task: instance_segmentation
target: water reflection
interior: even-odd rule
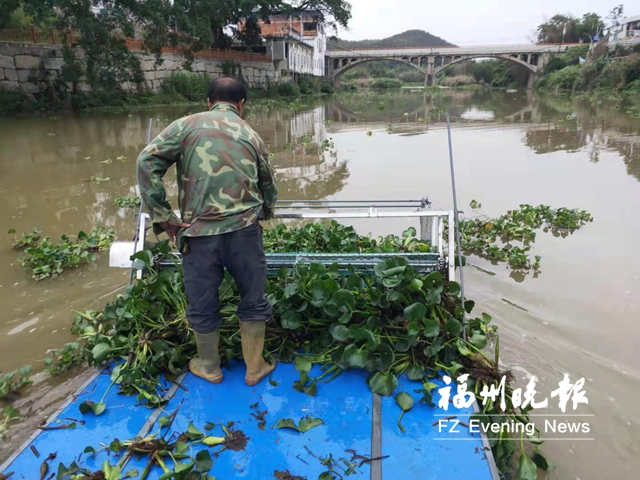
[[[68,232],[71,224],[78,229],[100,224],[125,232],[129,230],[130,212],[113,206],[116,197],[135,194],[135,159],[144,146],[149,117],[154,117],[154,132],[158,132],[172,120],[195,109],[163,109],[163,114],[154,116],[147,112],[128,114],[91,114],[58,118],[37,117],[0,120],[0,130],[4,139],[0,145],[0,192],[5,203],[5,220],[20,231],[36,227],[43,228],[53,236]],[[283,198],[322,198],[339,192],[349,174],[347,165],[330,146],[326,133],[324,105],[303,112],[273,111],[258,115],[254,123],[274,156],[272,161]],[[169,196],[176,196],[175,173],[170,172],[166,183]],[[97,177],[110,180],[97,183],[91,179]]]
[[[599,162],[602,151],[614,151],[620,154],[627,168],[628,174],[640,180],[640,123],[638,119],[624,113],[610,105],[593,106],[586,102],[569,103],[553,97],[543,97],[538,101],[547,115],[539,120],[543,123],[536,128],[527,129],[526,144],[537,153],[546,153],[558,151],[575,152],[581,150],[587,151],[590,160],[595,163]]]
[[[475,107],[469,109],[461,114],[461,118],[464,120],[475,121],[491,121],[495,120],[495,115],[493,111],[487,110],[481,110]]]
[[[534,96],[531,92],[506,93],[488,90],[442,90],[434,93],[407,91],[388,93],[374,93],[342,97],[328,101],[325,108],[329,133],[336,133],[361,129],[376,130],[386,130],[389,134],[412,135],[444,127],[445,112],[449,112],[454,128],[479,128],[502,129],[510,127],[524,128],[524,143],[538,155],[561,151],[569,152],[586,151],[591,161],[598,162],[602,151],[614,151],[620,154],[630,175],[640,180],[640,121],[612,106],[603,105],[593,106],[587,102],[573,101],[565,97]]]
[[[273,156],[272,165],[276,173],[281,198],[288,199],[322,199],[336,194],[341,191],[349,174],[347,163],[340,160],[331,140],[328,136],[325,123],[326,118],[325,105],[319,105],[307,111],[296,114],[289,118],[288,126],[279,136],[276,130],[272,138],[265,136],[265,132],[260,132]]]

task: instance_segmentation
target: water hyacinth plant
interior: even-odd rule
[[[121,197],[117,197],[114,201],[114,205],[119,206],[117,207],[128,209],[132,209],[140,205],[142,199],[138,196],[123,196]]]
[[[37,280],[58,276],[66,269],[76,268],[83,264],[93,262],[97,259],[96,252],[108,249],[116,236],[112,228],[108,230],[104,227],[98,226],[93,229],[90,234],[80,231],[77,236],[73,237],[62,235],[59,243],[53,243],[49,236],[41,236],[42,232],[36,228],[29,234],[22,234],[20,239],[16,238],[14,229],[9,230],[8,234],[14,234],[14,248],[23,252],[24,256],[18,259],[22,267],[32,271],[32,277]]]
[[[474,254],[494,262],[506,262],[511,269],[523,272],[539,270],[541,257],[536,255],[532,261],[529,253],[536,238],[537,230],[541,229],[545,232],[549,232],[558,237],[566,237],[594,219],[588,212],[578,209],[561,208],[555,209],[549,206],[543,205],[535,206],[524,204],[496,218],[480,217],[469,219],[461,219],[459,225],[461,237],[461,248],[467,254]],[[481,208],[481,204],[474,200],[469,204],[473,210]],[[517,241],[520,245],[513,244]]]
[[[27,365],[20,368],[21,369],[4,374],[0,373],[0,400],[5,399],[17,393],[25,386],[32,382],[29,376],[31,372],[31,366]]]

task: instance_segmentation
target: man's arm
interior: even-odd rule
[[[137,160],[137,175],[140,192],[143,201],[151,215],[154,226],[154,233],[158,234],[165,230],[169,233],[167,227],[169,222],[179,225],[180,221],[173,212],[170,204],[166,198],[166,192],[163,177],[169,168],[178,161],[181,151],[181,128],[180,119],[171,124],[161,133],[142,151]]]
[[[263,196],[264,204],[263,208],[265,220],[270,219],[273,215],[273,210],[278,196],[278,192],[274,174],[269,161],[269,156],[262,141],[261,144],[261,148],[258,157],[258,187]]]

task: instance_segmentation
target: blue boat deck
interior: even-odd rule
[[[88,400],[99,402],[110,383],[109,374],[98,374],[50,423],[50,428],[76,422],[76,429],[45,429],[26,444],[0,470],[5,473],[15,472],[11,479],[40,479],[40,465],[50,453],[57,453],[56,459],[50,463],[50,472],[57,472],[59,462],[69,466],[73,461],[95,472],[108,458],[114,465],[118,457],[101,452],[94,456],[82,453],[88,445],[98,450],[102,444],[109,445],[114,439],[125,440],[159,431],[158,418],[178,411],[171,429],[176,432],[185,432],[190,422],[203,432],[205,424],[234,422],[233,428],[241,430],[249,438],[246,447],[239,451],[224,450],[217,456],[212,454],[220,447],[209,448],[214,461],[210,474],[218,480],[241,478],[262,480],[273,479],[276,471],[314,480],[329,469],[321,460],[331,457],[336,463],[335,470],[341,475],[327,478],[371,479],[498,479],[491,454],[482,438],[459,425],[460,433],[438,433],[438,420],[448,415],[467,422],[473,408],[457,409],[451,404],[447,412],[418,402],[422,395],[414,392],[421,384],[401,378],[397,391],[408,392],[416,400],[413,409],[405,414],[402,421],[406,434],[400,431],[396,423],[401,411],[392,397],[380,398],[371,394],[366,383],[366,374],[362,372],[344,372],[329,383],[319,382],[317,395],[312,397],[294,390],[293,383],[299,376],[293,365],[279,364],[270,381],[265,380],[255,388],[244,385],[244,364],[235,363],[225,369],[225,379],[222,384],[212,385],[190,374],[181,379],[182,389],[173,384],[171,400],[161,409],[152,410],[139,405],[135,397],[119,395],[115,386],[106,395],[107,410],[101,415],[80,414],[79,404]],[[289,429],[276,429],[278,419],[291,418],[296,422],[306,415],[321,418],[325,423],[302,434]],[[147,463],[146,459],[130,458],[123,472],[137,468],[141,475]],[[257,403],[260,411],[265,411],[266,427],[261,430],[250,406]],[[157,480],[163,473],[160,467],[154,467],[147,479]],[[218,425],[208,434],[224,435]],[[384,459],[368,462],[361,461],[374,455]],[[193,450],[208,448],[199,443]],[[33,452],[31,445],[40,453],[39,459]],[[347,473],[349,463],[355,471]],[[434,390],[434,402],[440,399]]]

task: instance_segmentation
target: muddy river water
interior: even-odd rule
[[[532,251],[543,258],[540,275],[523,277],[501,266],[470,256],[466,276],[468,295],[477,302],[476,312],[489,312],[501,333],[501,362],[516,373],[516,385],[524,387],[531,375],[536,375],[541,398],[548,397],[566,372],[573,382],[584,376],[588,405],[579,406],[580,421],[590,423],[590,435],[571,436],[545,432],[543,452],[556,467],[547,478],[574,479],[636,478],[640,467],[640,361],[637,352],[640,341],[640,215],[640,120],[620,109],[590,106],[561,97],[537,97],[524,93],[443,90],[435,95],[407,91],[365,96],[344,96],[291,109],[284,106],[248,112],[248,118],[269,146],[283,199],[402,199],[428,196],[435,209],[452,207],[446,131],[441,111],[448,108],[453,118],[453,142],[460,204],[466,215],[477,214],[467,206],[474,199],[482,204],[481,214],[497,216],[521,204],[579,207],[590,212],[596,220],[564,239],[540,231]],[[114,206],[114,198],[135,193],[135,159],[144,145],[150,117],[156,133],[172,120],[202,107],[179,107],[115,113],[0,118],[0,225],[23,232],[38,228],[53,238],[102,224],[115,229],[118,239],[130,240],[134,231],[131,212]],[[6,372],[30,363],[36,373],[33,384],[15,404],[28,419],[10,430],[0,448],[0,461],[24,440],[31,430],[77,387],[86,373],[50,380],[42,372],[45,352],[72,340],[69,330],[73,310],[99,308],[128,282],[128,272],[109,268],[106,254],[97,263],[51,280],[34,282],[17,261],[19,254],[11,248],[11,235],[1,235],[0,247],[0,370]],[[357,222],[356,227],[364,233],[400,233],[407,223],[386,221]],[[560,414],[557,399],[551,399],[545,414]],[[92,177],[110,178],[102,183],[91,182]]]

